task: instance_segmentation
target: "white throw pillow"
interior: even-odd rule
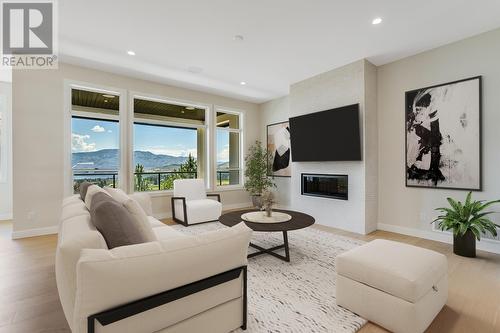
[[[143,231],[147,236],[150,241],[156,241],[157,239],[156,235],[150,223],[147,215],[138,202],[132,199],[129,199],[123,203],[123,205],[136,221],[140,224]]]
[[[131,198],[121,189],[119,189],[108,187],[104,187],[104,190],[115,200],[121,204],[123,204],[128,200]]]
[[[101,192],[106,193],[104,194],[109,195],[105,190],[100,187],[96,185],[92,185],[88,187],[87,192],[85,198],[85,205],[90,211],[93,196],[98,193]]]

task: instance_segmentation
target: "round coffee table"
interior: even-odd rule
[[[248,258],[260,255],[266,253],[285,261],[288,262],[290,261],[288,238],[288,231],[291,231],[305,228],[315,224],[315,219],[311,216],[304,213],[288,210],[273,210],[273,212],[281,212],[290,215],[291,219],[285,222],[267,223],[250,222],[243,220],[241,216],[246,213],[259,211],[255,209],[242,210],[229,212],[222,215],[219,220],[223,224],[230,227],[242,222],[243,222],[254,231],[261,232],[282,232],[284,241],[284,243],[267,249],[250,242],[250,246],[260,251],[249,254]],[[285,252],[285,256],[275,253],[275,251],[284,247]]]

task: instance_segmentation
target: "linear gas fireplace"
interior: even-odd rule
[[[303,174],[301,176],[301,193],[302,195],[323,197],[335,199],[348,200],[348,175],[316,174]]]

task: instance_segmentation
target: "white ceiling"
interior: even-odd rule
[[[363,58],[379,65],[432,48],[500,27],[500,0],[239,0],[157,0],[153,1],[109,0],[73,0],[59,2],[59,47],[62,61],[155,81],[233,97],[253,102],[262,102],[288,94],[289,85],[315,75]],[[372,18],[383,17],[383,23],[376,26],[371,25]],[[201,73],[190,73],[189,67],[203,68]],[[245,36],[243,41],[233,41],[236,34]],[[126,55],[127,50],[136,51],[136,57]],[[246,81],[247,85],[241,86],[239,81]]]

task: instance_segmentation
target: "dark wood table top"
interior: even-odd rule
[[[290,231],[305,228],[314,224],[316,220],[311,216],[304,213],[288,210],[283,210],[277,209],[272,211],[285,213],[291,215],[291,220],[285,222],[271,223],[258,223],[245,221],[240,217],[243,213],[259,211],[256,209],[245,209],[247,210],[232,211],[224,214],[220,217],[219,221],[223,224],[230,227],[242,222],[243,222],[250,228],[255,231],[264,231],[268,232],[277,231]]]

